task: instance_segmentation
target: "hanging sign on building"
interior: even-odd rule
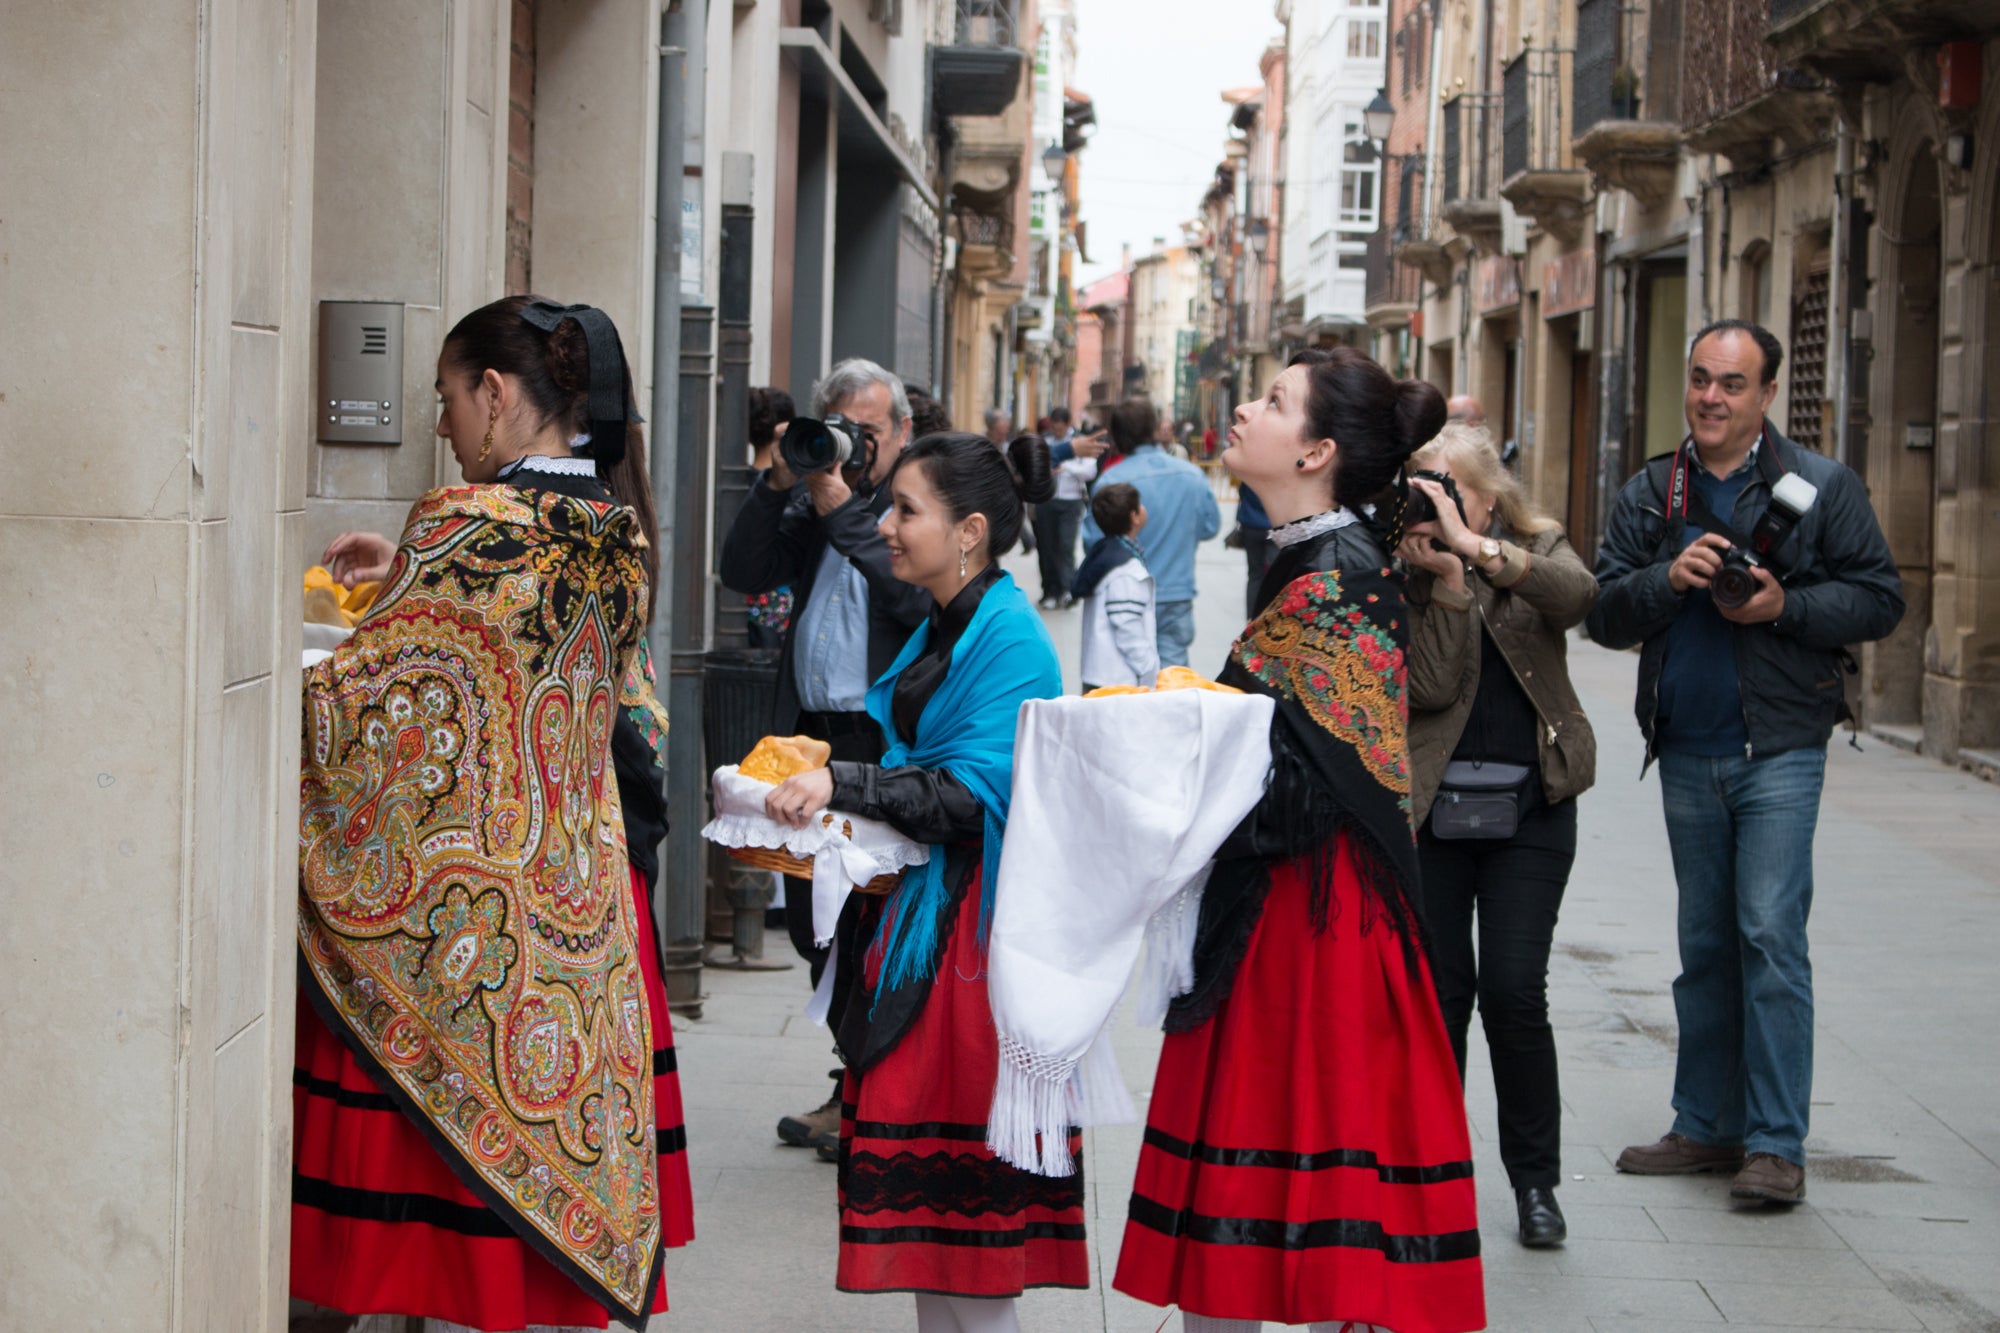
[[[1501,255],[1483,258],[1478,267],[1477,293],[1479,310],[1484,313],[1519,305],[1520,287],[1515,263],[1512,257]]]
[[[1589,309],[1594,306],[1596,281],[1596,253],[1593,245],[1565,254],[1544,264],[1540,311],[1546,320]]]

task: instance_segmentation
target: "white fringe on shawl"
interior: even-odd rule
[[[988,1118],[988,1147],[1016,1167],[1054,1177],[1074,1172],[1066,1141],[1070,1126],[1132,1122],[1137,1114],[1111,1053],[1110,1018],[1134,971],[1143,938],[1152,956],[1141,992],[1142,1015],[1192,986],[1192,944],[1201,888],[1215,850],[1262,796],[1270,765],[1269,732],[1274,706],[1266,696],[1191,690],[1087,700],[1069,698],[1028,702],[1019,716],[1010,811],[995,897],[987,983],[1000,1049],[995,1098]]]

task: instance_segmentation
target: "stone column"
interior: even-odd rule
[[[10,571],[11,603],[0,623],[0,889],[12,921],[0,947],[0,1327],[171,1330],[279,1328],[287,1287],[300,582],[310,368],[309,249],[317,5],[311,0],[187,0],[147,5],[78,0],[6,6],[0,27],[0,174],[7,203],[0,225],[5,321],[0,327],[0,438],[7,440],[0,565]]]

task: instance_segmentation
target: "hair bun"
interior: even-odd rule
[[[1038,504],[1054,499],[1055,487],[1052,465],[1047,444],[1039,435],[1021,434],[1006,447],[1006,455],[1014,480],[1016,492],[1025,504]]]
[[[1443,428],[1448,416],[1445,398],[1436,387],[1426,381],[1411,379],[1397,382],[1394,413],[1397,437],[1405,460],[1430,440]]]

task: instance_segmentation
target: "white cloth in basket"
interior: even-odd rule
[[[798,858],[812,858],[814,865],[812,913],[815,942],[823,946],[831,941],[842,907],[854,886],[929,860],[929,848],[908,838],[886,823],[828,810],[801,829],[768,818],[764,802],[774,784],[741,775],[735,764],[717,768],[712,779],[715,816],[702,830],[702,837],[726,847],[780,849]],[[851,836],[842,832],[843,822],[851,826]]]
[[[1141,1007],[1157,1022],[1171,996],[1191,988],[1193,936],[1201,888],[1216,849],[1262,796],[1270,766],[1269,730],[1275,705],[1267,696],[1184,690],[1103,698],[1030,701],[1019,714],[1010,812],[999,873],[988,963],[988,987],[1001,1055],[987,1146],[1016,1167],[1052,1176],[1070,1174],[1066,1127],[1133,1120],[1137,1117],[1110,1055],[1108,1022],[1131,977],[1143,939],[1151,954]]]

